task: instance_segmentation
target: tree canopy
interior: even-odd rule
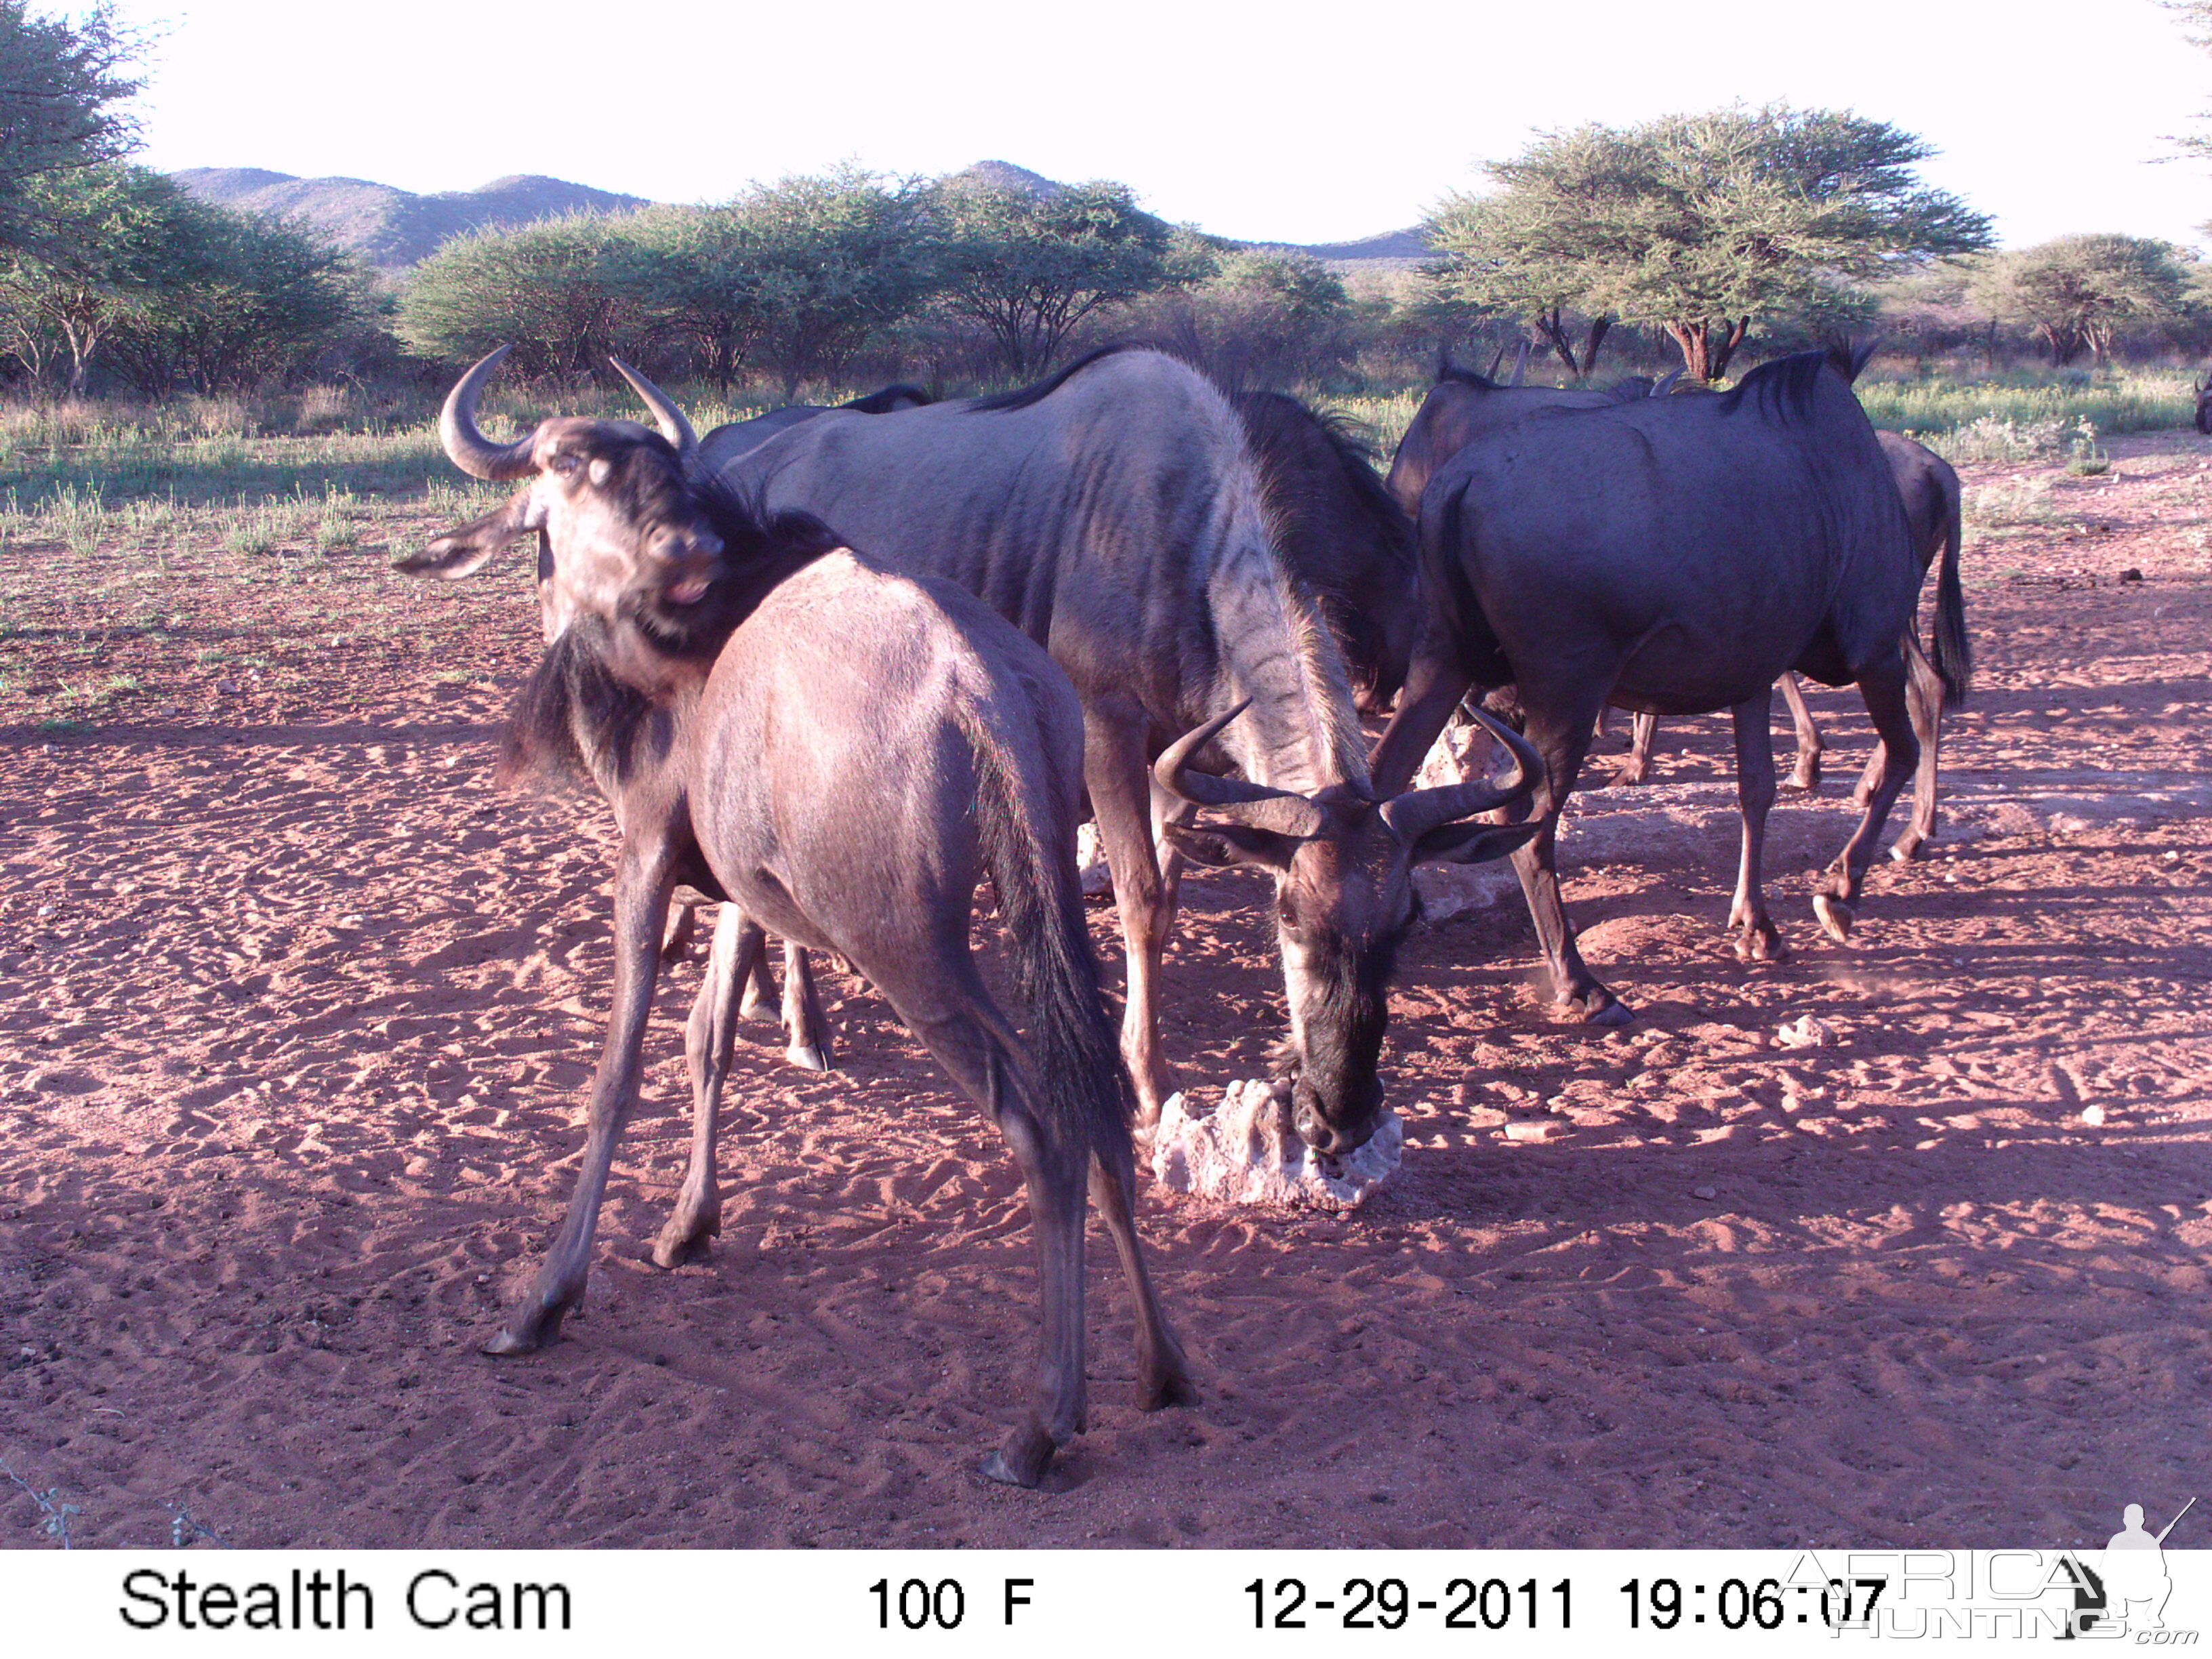
[[[2069,235],[2027,249],[1998,256],[1977,274],[1975,293],[1990,311],[2028,323],[2045,345],[2054,366],[2063,367],[2087,349],[2100,365],[2109,361],[2115,335],[2124,327],[2166,322],[2179,315],[2188,303],[2191,283],[2177,251],[2165,241],[2114,234]]]
[[[54,173],[109,162],[129,152],[137,144],[137,124],[121,106],[141,88],[128,70],[138,43],[115,21],[111,6],[99,3],[76,21],[33,14],[26,0],[0,0],[0,246],[19,246],[52,232],[32,185]]]
[[[1003,368],[1018,378],[1041,371],[1071,330],[1099,308],[1158,288],[1167,278],[1171,233],[1164,222],[1139,209],[1127,185],[1097,180],[1048,193],[957,179],[940,187],[933,210],[940,244],[938,257],[940,302],[949,312],[983,325],[995,343]]]
[[[1706,380],[1720,376],[1755,322],[1791,313],[1846,308],[1853,289],[1936,258],[1987,247],[1990,223],[1949,193],[1922,185],[1912,169],[1933,152],[1917,137],[1850,112],[1773,106],[1665,118],[1632,129],[1594,125],[1540,137],[1522,156],[1487,169],[1500,188],[1486,197],[1451,196],[1431,213],[1424,228],[1437,253],[1431,276],[1447,296],[1529,317],[1578,373],[1586,372],[1611,318],[1662,326],[1675,341],[1689,372]],[[1577,358],[1564,337],[1568,311],[1589,319],[1592,336]]]

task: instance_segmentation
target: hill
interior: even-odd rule
[[[304,179],[264,169],[206,167],[180,170],[171,176],[193,194],[223,205],[301,220],[320,230],[374,268],[391,271],[413,265],[452,236],[486,228],[510,228],[572,212],[619,213],[649,204],[644,199],[534,174],[500,179],[473,191],[417,194],[371,181],[348,178]],[[1407,228],[1352,241],[1313,245],[1224,241],[1228,245],[1308,253],[1345,273],[1403,268],[1427,255],[1417,230]],[[1066,188],[1064,184],[1000,159],[985,159],[948,176],[948,180],[1012,188],[1046,198]]]
[[[486,228],[509,228],[574,212],[617,213],[647,205],[644,199],[533,174],[505,177],[471,191],[418,194],[367,180],[346,178],[306,179],[256,168],[193,168],[171,175],[188,191],[219,204],[300,221],[319,229],[374,268],[392,271],[412,265],[453,236]]]

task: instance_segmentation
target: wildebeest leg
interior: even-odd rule
[[[1167,823],[1189,824],[1196,820],[1197,808],[1177,799],[1154,782],[1151,786],[1152,821],[1154,851],[1161,883],[1166,928],[1170,933],[1179,910],[1180,878],[1187,862],[1180,848],[1164,835],[1163,826]]]
[[[1023,1173],[1037,1253],[1042,1305],[1042,1346],[1033,1407],[1023,1425],[983,1463],[983,1474],[1023,1487],[1036,1486],[1056,1450],[1085,1428],[1084,1273],[1085,1175],[1091,1158],[1088,1148],[1069,1143],[1061,1115],[1024,1099],[1024,1083],[1010,1060],[1010,1043],[980,1012],[991,1005],[971,963],[916,952],[905,959],[932,973],[935,984],[909,974],[892,983],[871,975],[902,1019],[960,1086],[985,1108],[1001,1130]]]
[[[1735,946],[1741,959],[1773,962],[1784,959],[1787,953],[1765,907],[1763,888],[1762,856],[1765,821],[1777,793],[1771,724],[1771,687],[1731,708],[1742,827],[1739,879],[1729,920],[1730,928],[1741,928]]]
[[[1514,865],[1553,979],[1558,1001],[1581,1012],[1586,1021],[1606,1026],[1624,1026],[1633,1018],[1630,1010],[1593,975],[1581,957],[1565,912],[1554,862],[1554,846],[1559,815],[1589,748],[1595,710],[1586,699],[1563,708],[1546,707],[1541,714],[1524,689],[1524,697],[1531,705],[1526,736],[1545,759],[1546,774],[1529,809],[1540,825],[1535,835],[1513,854]]]
[[[1127,1158],[1115,1158],[1112,1168],[1105,1154],[1094,1158],[1090,1177],[1090,1191],[1113,1239],[1134,1302],[1137,1323],[1138,1404],[1143,1411],[1198,1404],[1199,1396],[1181,1346],[1168,1324],[1151,1281],[1133,1224],[1135,1183],[1133,1165]]]
[[[1394,714],[1377,744],[1370,762],[1371,780],[1378,799],[1403,793],[1473,683],[1472,677],[1459,669],[1442,649],[1425,648],[1416,654]]]
[[[1151,776],[1143,748],[1141,721],[1096,717],[1085,711],[1085,777],[1113,884],[1123,934],[1127,972],[1121,1048],[1137,1093],[1139,1122],[1146,1126],[1158,1122],[1164,1101],[1173,1092],[1172,1075],[1160,1052],[1158,1023],[1159,969],[1169,931],[1169,909],[1152,841],[1150,805]]]
[[[1799,678],[1794,672],[1785,672],[1780,678],[1784,697],[1791,714],[1797,742],[1796,759],[1790,782],[1793,788],[1808,793],[1816,792],[1820,785],[1824,741],[1804,698]]]
[[[1839,943],[1848,941],[1860,888],[1873,859],[1882,825],[1905,781],[1918,764],[1919,747],[1907,707],[1905,655],[1900,649],[1884,654],[1860,677],[1859,685],[1881,743],[1881,770],[1861,822],[1834,863],[1820,879],[1813,900],[1815,912],[1826,932]]]
[[[1640,785],[1647,781],[1650,773],[1657,726],[1656,715],[1638,711],[1632,717],[1630,750],[1608,781],[1616,786]]]
[[[706,1253],[708,1240],[720,1232],[720,1205],[714,1152],[719,1106],[733,1053],[739,989],[765,949],[765,933],[733,904],[724,903],[718,918],[708,967],[686,1027],[686,1052],[693,1096],[693,1134],[690,1165],[672,1214],[656,1240],[652,1258],[661,1267],[672,1267]]]
[[[777,991],[768,967],[765,950],[755,954],[743,983],[743,994],[740,1012],[744,1018],[765,1021],[777,1018]]]
[[[784,942],[784,975],[782,1018],[787,1038],[787,1060],[804,1069],[823,1072],[831,1068],[832,1057],[826,1024],[808,953],[802,946],[787,940]]]
[[[1913,812],[1910,824],[1889,849],[1889,857],[1904,862],[1924,856],[1924,846],[1936,830],[1942,684],[1914,634],[1907,634],[1905,643],[1909,663],[1908,703],[1915,735],[1921,746],[1915,781]]]
[[[593,1234],[616,1146],[637,1097],[642,1047],[673,881],[669,837],[656,825],[642,825],[625,836],[616,872],[614,900],[615,988],[606,1038],[592,1086],[583,1163],[562,1225],[528,1293],[485,1346],[486,1352],[501,1356],[528,1352],[556,1339],[563,1316],[582,1301]]]
[[[674,905],[661,949],[663,963],[672,965],[685,959],[696,931],[696,906],[689,902]]]

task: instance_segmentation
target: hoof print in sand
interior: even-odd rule
[[[1193,1115],[1180,1092],[1166,1102],[1152,1141],[1152,1170],[1157,1180],[1172,1189],[1243,1203],[1349,1209],[1360,1204],[1393,1176],[1401,1162],[1403,1130],[1396,1114],[1386,1111],[1373,1136],[1354,1152],[1340,1157],[1317,1152],[1301,1139],[1291,1127],[1289,1083],[1255,1079],[1230,1084],[1221,1105],[1208,1115]]]

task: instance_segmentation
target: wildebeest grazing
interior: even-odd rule
[[[691,1166],[655,1256],[665,1265],[696,1251],[719,1227],[714,1124],[740,983],[740,911],[790,941],[844,954],[1005,1135],[1023,1172],[1039,1256],[1043,1336],[1036,1397],[1024,1423],[984,1466],[994,1478],[1031,1486],[1084,1419],[1083,1260],[1085,1177],[1114,1237],[1137,1304],[1139,1400],[1148,1408],[1193,1399],[1184,1360],[1150,1286],[1133,1222],[1134,1178],[1127,1088],[1099,995],[1073,857],[1084,732],[1074,695],[1045,654],[951,584],[896,574],[847,550],[803,514],[757,519],[724,487],[684,467],[696,440],[678,410],[627,368],[663,432],[626,422],[551,418],[509,444],[492,443],[476,428],[475,404],[499,352],[465,374],[447,399],[441,427],[449,457],[477,477],[523,483],[499,511],[439,537],[404,568],[450,578],[468,574],[513,539],[536,530],[547,653],[518,702],[506,751],[510,765],[588,776],[613,805],[622,833],[615,878],[616,989],[605,1048],[592,1087],[585,1163],[562,1226],[533,1285],[488,1349],[515,1354],[544,1344],[584,1295],[593,1228],[617,1138],[637,1097],[641,1052],[671,892],[679,880],[728,902],[687,1036],[696,1115]],[[969,952],[969,907],[984,872],[992,876],[1028,1023],[1024,1040],[992,1000]]]
[[[1414,912],[1413,863],[1499,856],[1522,832],[1461,822],[1507,799],[1481,781],[1388,800],[1373,790],[1340,653],[1273,544],[1272,518],[1243,426],[1217,387],[1177,359],[1127,347],[1096,354],[1024,391],[872,416],[832,411],[787,428],[724,471],[772,508],[802,508],[835,524],[846,539],[896,568],[951,578],[1045,647],[1074,684],[1084,710],[1086,781],[1120,908],[1129,981],[1122,1042],[1148,1122],[1170,1090],[1158,1032],[1159,965],[1173,909],[1175,861],[1155,857],[1154,817],[1176,850],[1206,862],[1255,864],[1273,872],[1291,1018],[1293,1119],[1301,1137],[1326,1152],[1362,1146],[1380,1121],[1379,1058],[1393,956]],[[1149,763],[1171,741],[1206,726],[1214,744],[1160,778]]]
[[[1962,539],[1962,495],[1958,474],[1942,457],[1914,441],[1887,430],[1876,433],[1903,501],[1923,581],[1930,567],[1937,571],[1938,615],[1963,615],[1959,562]],[[1889,849],[1891,858],[1903,861],[1920,857],[1936,827],[1942,702],[1946,686],[1918,639],[1917,602],[1903,641],[1909,665],[1908,702],[1915,734],[1920,744],[1911,821]],[[1784,674],[1780,682],[1793,717],[1798,747],[1791,782],[1801,790],[1817,787],[1823,741],[1794,674]],[[1648,775],[1657,716],[1638,713],[1634,720],[1631,754],[1617,781],[1642,782]],[[1863,805],[1878,782],[1881,759],[1871,757],[1854,790],[1854,801]],[[1970,670],[1970,655],[1962,635],[1954,651],[1960,684]]]
[[[1862,821],[1816,891],[1814,908],[1832,935],[1845,938],[1881,823],[1919,752],[1905,704],[1904,636],[1919,586],[1920,565],[1882,449],[1848,384],[1818,353],[1762,365],[1723,396],[1658,398],[1537,416],[1460,449],[1424,490],[1419,524],[1428,617],[1401,704],[1375,755],[1378,788],[1406,780],[1470,686],[1515,683],[1547,777],[1534,802],[1540,833],[1514,857],[1560,1000],[1602,1024],[1625,1023],[1629,1012],[1583,963],[1565,917],[1553,858],[1556,823],[1605,702],[1662,714],[1729,709],[1734,718],[1744,830],[1739,879],[1729,920],[1746,957],[1773,958],[1782,945],[1765,905],[1760,866],[1765,818],[1775,793],[1769,714],[1773,680],[1791,668],[1832,684],[1858,684],[1882,744],[1882,769]],[[1954,696],[1966,668],[1963,622],[1956,586],[1939,586],[1935,664]]]

